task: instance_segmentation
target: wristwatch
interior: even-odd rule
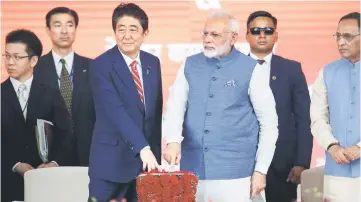
[[[333,143],[332,143],[328,146],[326,151],[330,151],[328,150],[333,146],[337,145],[340,146],[340,143],[339,142],[335,142]]]

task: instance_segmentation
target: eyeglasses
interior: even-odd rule
[[[347,33],[342,34],[338,33],[334,34],[333,37],[334,37],[336,41],[338,41],[342,38],[346,40],[347,42],[351,42],[356,36],[360,35],[360,33],[354,35]]]
[[[263,27],[265,28],[257,27],[252,27],[254,28],[250,28],[250,33],[253,35],[260,35],[261,33],[261,31],[263,31],[265,35],[273,35],[275,30],[273,27]]]
[[[204,38],[208,36],[209,35],[213,38],[215,39],[220,38],[223,34],[228,33],[234,33],[232,32],[223,32],[219,33],[215,32],[201,31],[201,36]]]
[[[33,55],[24,56],[14,55],[6,54],[1,55],[6,58],[6,60],[14,59],[13,60],[15,61],[22,60],[20,59],[32,57]]]

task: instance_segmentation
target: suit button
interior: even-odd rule
[[[210,116],[211,114],[211,112],[207,112],[206,115],[206,116]]]
[[[222,67],[219,65],[217,65],[217,69],[220,69]]]
[[[209,98],[213,98],[214,96],[215,95],[211,94],[210,93]]]
[[[209,133],[209,130],[204,130],[204,133],[207,134]]]
[[[130,147],[131,150],[134,150],[134,147]]]
[[[212,77],[212,81],[215,81],[217,78],[216,77]]]
[[[207,152],[208,150],[207,146],[205,149],[204,147],[204,151]]]
[[[30,147],[27,145],[25,145],[25,149],[28,149]]]

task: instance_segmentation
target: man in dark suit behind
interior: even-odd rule
[[[297,198],[297,186],[300,182],[300,176],[303,170],[309,168],[310,164],[313,143],[313,139],[310,130],[310,99],[306,81],[300,63],[272,54],[273,47],[278,38],[277,27],[277,19],[267,12],[263,11],[258,11],[251,14],[247,21],[247,31],[246,38],[250,45],[251,49],[250,56],[259,62],[268,64],[264,71],[269,72],[270,84],[276,103],[276,108],[279,119],[279,135],[273,160],[266,177],[266,196],[267,202],[290,202]]]
[[[5,54],[4,55],[6,69],[10,77],[1,84],[1,185],[1,202],[11,202],[14,200],[24,201],[24,182],[23,177],[24,173],[30,170],[38,168],[52,167],[66,164],[69,145],[69,139],[71,136],[71,121],[64,102],[61,98],[59,91],[48,86],[33,76],[33,69],[42,53],[42,44],[35,34],[27,30],[16,30],[8,34],[6,38]],[[49,162],[43,163],[38,153],[35,131],[35,127],[38,118],[49,121],[54,124],[53,131],[53,142],[52,147],[49,153]]]
[[[89,170],[90,182],[89,187],[90,201],[93,196],[100,202],[108,202],[110,198],[120,200],[124,197],[130,202],[137,201],[135,179],[143,168],[154,169],[159,165],[161,154],[161,130],[162,108],[162,92],[160,60],[156,57],[139,49],[148,33],[148,18],[145,12],[135,4],[120,4],[113,12],[112,23],[117,45],[96,58],[92,64],[90,78],[93,94],[97,119],[94,130],[91,148]]]
[[[91,139],[95,121],[95,116],[94,105],[89,82],[89,67],[90,59],[77,55],[72,49],[72,45],[75,39],[76,31],[79,21],[79,17],[75,11],[65,7],[57,7],[48,12],[46,16],[46,20],[47,32],[52,42],[53,46],[52,50],[47,54],[40,58],[39,62],[35,68],[34,75],[52,87],[59,89],[65,101],[73,123],[74,145],[73,160],[69,165],[84,166],[88,166],[89,162],[89,154]]]

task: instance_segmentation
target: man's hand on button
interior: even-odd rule
[[[143,163],[143,169],[145,172],[146,168],[148,168],[148,172],[152,171],[151,170],[160,168],[158,163],[154,155],[149,147],[144,147],[140,152],[140,157]]]
[[[170,165],[171,166],[178,165],[180,164],[181,154],[181,148],[180,144],[176,142],[171,142],[173,143],[168,143],[165,150],[164,154],[164,158]]]

